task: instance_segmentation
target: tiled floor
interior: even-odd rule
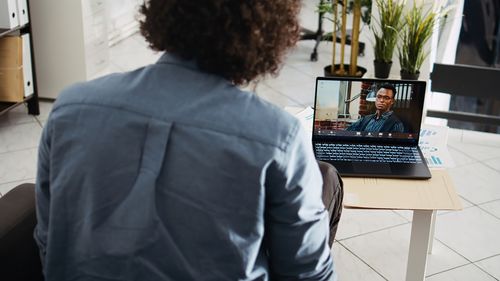
[[[464,211],[438,213],[433,253],[428,260],[427,280],[456,280],[463,281],[500,280],[500,135],[450,129],[448,147],[456,163],[449,171],[464,205]],[[411,213],[407,211],[379,211],[345,210],[340,224],[336,243],[333,248],[338,273],[341,280],[355,281],[360,280],[404,280],[409,242]],[[19,107],[0,117],[0,193],[4,194],[19,183],[35,181],[36,169],[37,143],[51,107],[51,102],[41,102],[41,116],[34,117],[27,115],[25,108]],[[307,106],[313,104],[314,78],[322,74],[322,66],[329,64],[331,44],[321,43],[318,62],[310,62],[308,58],[314,43],[310,41],[302,41],[289,56],[279,76],[262,81],[256,88],[259,96],[281,106]],[[146,48],[146,43],[138,34],[111,48],[111,71],[126,71],[155,61],[159,56]],[[303,15],[303,24],[313,27],[316,19],[310,8]],[[369,49],[367,55],[359,59],[361,64],[368,65]]]

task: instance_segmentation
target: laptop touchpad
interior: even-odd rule
[[[391,171],[390,164],[376,163],[362,163],[356,162],[358,163],[353,163],[353,170],[358,173],[363,174],[391,174]]]

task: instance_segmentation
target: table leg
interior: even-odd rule
[[[437,212],[435,209],[434,211],[432,211],[431,223],[430,236],[429,246],[428,250],[428,254],[432,254],[434,238],[435,228],[435,224]]]
[[[413,210],[413,220],[411,230],[411,234],[408,260],[406,276],[406,281],[423,281],[425,278],[427,255],[430,248],[431,233],[434,210]]]

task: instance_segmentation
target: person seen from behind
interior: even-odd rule
[[[152,49],[164,53],[157,62],[132,71],[108,75],[89,82],[78,83],[65,89],[56,101],[41,137],[36,188],[37,220],[35,238],[39,247],[46,280],[335,280],[334,266],[328,242],[328,214],[322,201],[322,178],[309,141],[298,120],[277,107],[240,88],[267,75],[277,74],[286,53],[296,42],[299,34],[298,15],[301,4],[298,0],[262,0],[246,1],[224,0],[148,0],[141,7],[140,29]]]

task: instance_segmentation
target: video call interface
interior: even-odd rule
[[[379,138],[412,140],[418,138],[423,104],[423,97],[425,93],[425,86],[404,81],[399,82],[375,81],[355,81],[317,80],[317,92],[315,104],[314,127],[314,136],[324,136],[356,138]],[[422,99],[421,101],[415,99]]]

